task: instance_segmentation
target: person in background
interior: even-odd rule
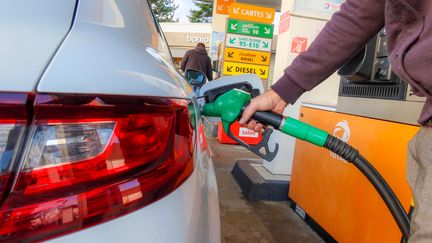
[[[195,48],[186,52],[182,60],[181,64],[181,68],[183,72],[189,69],[191,69],[203,72],[207,77],[208,81],[212,81],[213,79],[211,60],[207,53],[205,45],[202,43],[198,43]]]
[[[306,52],[301,53],[284,72],[283,76],[275,83],[269,91],[253,99],[243,114],[240,123],[257,132],[263,132],[263,125],[253,120],[249,121],[253,113],[258,110],[265,111],[270,110],[281,113],[288,104],[293,104],[305,92],[312,89],[332,74],[355,54],[385,26],[387,35],[389,59],[393,70],[398,76],[410,84],[414,93],[419,96],[426,97],[426,102],[418,120],[421,127],[419,131],[409,143],[407,161],[407,179],[414,197],[415,207],[411,222],[411,236],[408,242],[432,242],[432,67],[432,1],[398,0],[347,0],[341,6],[340,11],[334,14],[332,18],[317,37]]]

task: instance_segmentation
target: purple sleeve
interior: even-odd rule
[[[384,18],[385,0],[348,0],[341,5],[340,11],[334,14],[330,21],[326,25],[311,45],[307,51],[302,53],[294,59],[291,65],[284,70],[284,74],[271,88],[287,102],[293,104],[305,92],[310,90],[327,78],[339,68],[363,47],[384,25]]]

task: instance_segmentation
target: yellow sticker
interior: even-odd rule
[[[224,63],[223,74],[226,75],[250,74],[254,74],[258,75],[261,79],[268,79],[269,66],[264,66],[251,64],[241,63],[229,62],[225,61]]]
[[[270,63],[270,57],[271,53],[269,52],[265,52],[248,50],[242,49],[232,48],[226,47],[228,48],[225,48],[224,60],[227,61],[256,64],[263,65],[269,65]]]

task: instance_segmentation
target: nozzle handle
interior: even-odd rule
[[[283,116],[277,113],[270,111],[257,111],[252,115],[252,119],[253,119],[265,125],[269,125],[275,127],[273,128],[279,129],[282,122],[284,118]],[[242,113],[243,113],[247,106],[246,104],[242,109]]]
[[[301,121],[289,117],[285,117],[277,113],[270,111],[256,111],[252,116],[253,119],[265,125],[269,125],[273,126],[276,130],[280,130],[282,132],[286,134],[294,137],[298,139],[306,141],[319,146],[323,147],[326,142],[328,137],[328,133],[324,131]],[[246,104],[242,109],[241,113],[243,113],[248,104]]]

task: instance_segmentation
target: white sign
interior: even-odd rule
[[[332,14],[338,11],[339,11],[340,7],[344,0],[296,0],[294,4],[294,10],[297,14],[306,13],[310,15],[312,15],[325,16],[329,18]]]
[[[186,40],[187,43],[209,43],[210,41],[210,37],[206,36],[195,36],[187,35]]]
[[[239,132],[239,137],[245,137],[258,138],[259,133],[252,130],[242,127],[240,127]]]
[[[271,51],[271,47],[272,39],[261,38],[257,37],[243,36],[244,35],[229,34],[228,32],[226,39],[226,46],[231,47],[247,49],[263,51],[267,51],[269,52]]]

